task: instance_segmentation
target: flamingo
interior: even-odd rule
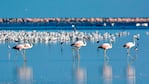
[[[76,47],[72,49],[74,50],[75,49],[77,53],[78,54],[79,54],[79,51],[82,46],[86,46],[87,45],[86,41],[78,40],[80,41],[76,41],[76,42],[71,44],[72,48],[73,47]],[[80,59],[80,56],[78,55],[77,58]]]
[[[72,25],[72,27],[74,31],[75,33],[76,31],[76,25]]]
[[[134,47],[136,44],[136,40],[139,40],[140,35],[138,34],[136,35],[134,35],[133,38],[133,42],[128,42],[123,45],[124,48],[127,48],[127,53],[129,57],[130,55],[130,49]]]
[[[32,48],[33,46],[33,45],[28,43],[24,43],[22,44],[18,44],[15,46],[11,48],[17,50],[22,51],[20,50],[26,50]],[[26,62],[25,51],[24,52],[23,56],[24,54],[24,59]],[[10,49],[10,46],[9,47]]]
[[[106,52],[107,50],[112,48],[112,39],[110,39],[110,43],[104,43],[101,45],[97,47],[100,48],[104,50],[104,58],[106,58],[107,57]]]
[[[88,44],[84,41],[78,40],[80,41],[76,41],[76,42],[71,44],[71,46],[75,47],[79,49],[83,46],[86,46]]]
[[[19,51],[29,49],[33,47],[33,45],[28,43],[23,43],[25,44],[19,44],[11,48],[18,50],[21,50]]]

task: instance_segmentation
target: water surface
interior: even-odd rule
[[[21,53],[14,50],[8,48],[8,45],[12,46],[16,44],[7,42],[3,43],[0,44],[0,48],[1,52],[0,57],[0,75],[1,73],[0,79],[0,83],[5,84],[50,84],[104,84],[145,84],[149,83],[149,73],[148,58],[149,60],[148,54],[149,44],[148,46],[149,40],[149,36],[145,35],[148,30],[99,30],[99,32],[103,34],[103,33],[108,32],[113,33],[117,32],[126,31],[130,32],[130,35],[117,38],[115,42],[113,43],[113,47],[112,49],[107,51],[107,56],[109,56],[110,60],[108,61],[104,60],[104,55],[103,50],[96,48],[104,42],[102,40],[99,44],[95,43],[97,42],[87,41],[87,46],[80,49],[80,51],[74,49],[70,46],[71,44],[70,42],[60,45],[60,42],[52,43],[39,43],[35,44],[33,48],[26,51],[26,55],[27,61],[25,62]],[[137,59],[131,59],[131,58],[127,56],[127,51],[123,48],[123,44],[129,41],[132,41],[132,35],[139,33],[141,37],[138,41],[139,46],[137,51],[134,51],[134,49],[131,49],[131,56],[135,57]],[[95,30],[88,30],[85,32],[95,32]],[[82,31],[86,31],[84,30],[79,30]]]

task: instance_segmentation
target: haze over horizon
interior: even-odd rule
[[[148,2],[149,4],[149,0],[114,0],[108,1],[110,0],[1,0],[0,3],[0,18],[23,18],[27,17],[32,18],[36,18],[57,17],[72,17],[78,18],[76,17],[89,17],[87,18],[94,17],[149,17],[149,11],[146,9],[149,8]]]

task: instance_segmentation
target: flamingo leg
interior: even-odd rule
[[[134,59],[136,59],[138,54],[137,50],[135,50],[135,54]]]
[[[127,60],[128,64],[132,64],[136,59],[136,57],[131,56],[127,58]],[[131,57],[131,58],[130,59],[130,57]]]
[[[11,60],[11,55],[12,54],[8,53],[8,60]]]
[[[18,54],[18,49],[16,52],[16,56],[14,60],[17,60]]]
[[[127,55],[130,56],[130,48],[128,48],[127,51]]]
[[[11,58],[10,48],[9,47],[8,54],[8,60],[12,59]]]
[[[80,60],[80,49],[78,47],[77,50],[76,56],[77,60]]]
[[[104,48],[104,57],[106,57],[106,50]]]
[[[73,61],[75,61],[75,51],[73,47],[72,50]]]
[[[27,58],[26,60],[26,51],[24,49],[24,60],[26,63]]]
[[[107,55],[106,54],[106,49],[104,49],[104,58],[105,60]]]
[[[26,55],[26,51],[24,49],[24,55]]]
[[[129,56],[131,57],[130,60],[132,61],[136,60],[136,55],[134,56]]]
[[[76,62],[80,60],[80,58],[79,49],[77,48],[73,48],[73,54],[72,52],[73,56],[73,61]]]
[[[104,60],[107,60],[105,61],[109,60],[109,57],[107,55],[107,51],[108,50],[104,49]]]
[[[109,62],[109,56],[106,56],[106,61]]]
[[[61,56],[63,56],[63,46],[61,46]]]
[[[22,51],[22,55],[24,59],[25,62],[26,60],[26,56],[25,51],[26,50]]]

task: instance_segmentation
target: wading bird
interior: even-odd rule
[[[33,47],[33,45],[28,43],[21,43],[23,44],[18,44],[15,46],[11,48],[13,49],[21,51],[24,50],[23,56],[25,61],[26,61],[25,50],[29,49]],[[9,47],[10,49],[10,46]]]
[[[18,50],[24,50],[29,49],[33,47],[33,45],[28,43],[22,43],[24,44],[19,44],[11,48]]]
[[[110,39],[110,43],[104,43],[101,45],[97,47],[100,48],[104,50],[104,59],[109,59],[106,54],[106,52],[107,50],[112,48],[112,41],[114,40]]]
[[[71,46],[75,47],[79,49],[83,46],[86,46],[87,45],[86,41],[84,41],[78,40],[80,41],[76,41],[76,42],[71,44]]]
[[[75,33],[76,31],[76,25],[72,25],[72,27],[74,31]]]
[[[124,48],[127,48],[127,53],[129,57],[130,55],[130,49],[136,45],[136,40],[139,40],[140,35],[138,34],[136,35],[134,35],[133,38],[133,42],[128,42],[123,45]]]

